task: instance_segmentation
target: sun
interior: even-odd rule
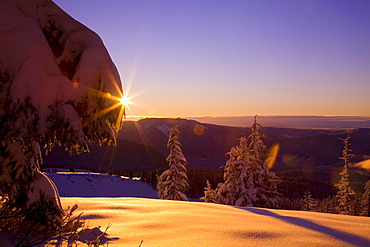
[[[131,100],[132,97],[127,97],[129,96],[123,95],[119,90],[119,96],[115,96],[108,92],[102,92],[97,90],[91,89],[93,91],[97,92],[98,96],[113,101],[113,105],[108,103],[107,107],[95,113],[93,118],[96,119],[100,117],[117,108],[119,108],[119,112],[116,123],[116,127],[121,125],[121,121],[126,118],[126,109],[130,108],[129,104],[133,104]]]
[[[103,92],[102,97],[113,100],[118,103],[115,104],[116,107],[120,106],[125,107],[129,107],[130,104],[133,104],[131,100],[131,97],[129,97],[120,93],[120,95],[119,97],[115,96],[114,97],[111,93],[107,92],[108,93],[104,93]]]
[[[131,105],[132,103],[129,97],[125,96],[122,96],[119,100],[119,101],[123,106],[128,107],[130,103]]]

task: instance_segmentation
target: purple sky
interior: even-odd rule
[[[370,115],[370,1],[312,0],[293,1],[235,0],[115,0],[104,1],[90,0],[56,0],[54,2],[76,19],[98,33],[106,45],[120,72],[124,87],[135,104],[130,106],[129,115],[184,117],[206,115],[210,116],[255,115]]]

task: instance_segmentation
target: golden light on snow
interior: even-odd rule
[[[88,223],[92,226],[102,226],[102,231],[111,224],[107,235],[109,247],[138,246],[143,239],[142,246],[160,246],[164,247],[183,246],[224,246],[228,247],[241,246],[369,246],[369,234],[370,220],[366,217],[288,210],[281,210],[252,207],[235,207],[212,203],[192,202],[126,197],[105,198],[99,201],[94,198],[74,197],[61,197],[63,205],[73,205],[78,201],[77,214],[83,212],[83,215],[90,216]],[[333,224],[333,222],[340,222],[340,224]]]

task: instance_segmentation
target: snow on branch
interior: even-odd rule
[[[1,130],[0,135],[3,141],[19,141],[29,144],[36,142],[43,144],[49,150],[56,144],[65,146],[70,153],[77,153],[88,150],[87,143],[115,142],[115,133],[121,126],[121,120],[124,114],[124,108],[119,100],[123,95],[119,74],[102,41],[98,35],[71,17],[50,0],[38,1],[34,0],[26,1],[13,1],[7,0],[0,3],[0,71],[0,99]]]

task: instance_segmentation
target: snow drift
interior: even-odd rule
[[[101,226],[100,230],[104,232],[106,227],[110,224],[107,237],[108,245],[112,247],[131,246],[138,246],[143,240],[142,246],[234,246],[370,246],[370,217],[350,216],[301,211],[283,210],[249,207],[240,207],[200,202],[191,202],[151,199],[156,197],[156,192],[149,185],[137,180],[101,174],[82,172],[71,173],[60,172],[47,174],[56,183],[62,196],[61,201],[65,207],[78,203],[78,213],[83,212],[83,218],[90,227]],[[94,196],[100,196],[107,196],[86,198],[81,196]]]
[[[110,224],[112,225],[108,230],[109,246],[113,247],[124,246],[139,246],[142,240],[142,246],[231,246],[357,246],[370,246],[370,236],[368,230],[370,226],[370,218],[366,217],[338,215],[310,212],[241,207],[237,208],[232,206],[197,202],[190,202],[137,198],[66,198],[62,198],[63,205],[69,205],[78,204],[80,212],[84,212],[83,217],[87,222],[89,226],[101,226],[102,231]]]

